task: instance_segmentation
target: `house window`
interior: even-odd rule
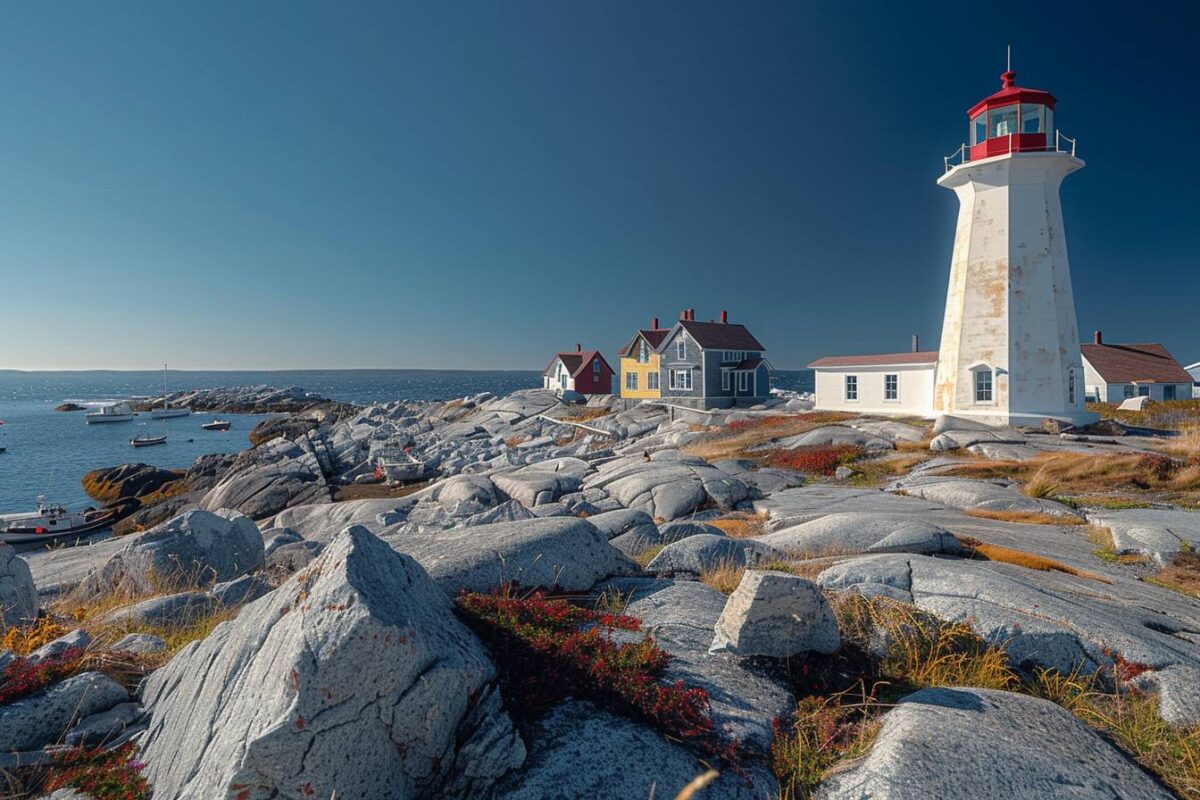
[[[1076,380],[1074,367],[1068,370],[1068,404],[1073,406],[1076,402]]]
[[[1123,387],[1123,397],[1126,399],[1131,398],[1135,396],[1135,387],[1131,384],[1125,384]]]
[[[687,354],[686,341],[684,337],[680,336],[676,344],[676,350],[677,358],[681,359],[686,358]]]
[[[1163,385],[1163,401],[1172,401],[1176,399],[1176,386],[1172,384]]]
[[[671,390],[692,391],[692,373],[690,369],[672,369],[669,373],[669,386]]]
[[[643,339],[639,341],[638,358],[638,363],[648,363],[649,350],[647,342]]]
[[[723,391],[730,391],[730,369],[721,369],[721,387]]]
[[[743,371],[737,373],[737,390],[744,393],[749,391],[749,387],[751,374]]]
[[[647,373],[647,390],[657,391],[660,387],[660,375],[656,372]]]
[[[884,400],[898,401],[898,385],[899,383],[898,374],[884,374]]]
[[[638,374],[635,372],[627,372],[625,376],[625,390],[638,391]]]
[[[993,372],[989,369],[981,369],[974,372],[975,403],[989,403],[993,402]]]
[[[1151,393],[1149,385],[1137,385],[1137,392],[1138,396],[1149,397]]]
[[[598,358],[593,360],[592,365],[592,370],[595,375],[599,375],[601,371],[601,363]]]
[[[858,401],[858,379],[857,375],[846,375],[844,379],[845,401]]]

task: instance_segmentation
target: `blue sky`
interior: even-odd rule
[[[953,4],[914,10],[910,4],[547,2],[323,3],[4,3],[0,45],[0,368],[196,368],[414,367],[541,368],[550,352],[580,342],[612,354],[636,327],[690,305],[706,320],[725,308],[762,338],[778,368],[795,368],[822,354],[906,349],[911,332],[936,347],[956,211],[954,194],[935,185],[942,161],[967,136],[965,109],[997,88],[1010,41],[1020,83],[1057,94],[1059,128],[1076,138],[1088,168],[1066,180],[1063,197],[1080,329],[1103,328],[1108,341],[1162,341],[1184,362],[1200,360],[1198,212],[1196,141],[1200,14],[1195,4]]]

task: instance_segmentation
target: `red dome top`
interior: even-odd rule
[[[974,117],[979,111],[1018,103],[1032,103],[1041,104],[1051,109],[1055,107],[1056,98],[1048,92],[1040,90],[1023,88],[1015,85],[1016,72],[1009,70],[1001,74],[1002,87],[999,91],[982,100],[968,110],[968,117]]]

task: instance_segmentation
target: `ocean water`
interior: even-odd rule
[[[220,415],[234,424],[228,432],[207,432],[199,427],[215,415],[201,414],[165,420],[152,420],[146,414],[131,422],[87,425],[82,412],[54,412],[54,408],[68,399],[82,404],[159,395],[164,380],[161,371],[24,372],[0,370],[0,446],[7,450],[0,454],[0,513],[30,510],[38,494],[73,508],[91,504],[79,481],[90,470],[138,461],[166,468],[187,468],[198,455],[239,451],[249,446],[247,435],[262,415]],[[299,386],[334,400],[362,404],[398,400],[446,400],[486,391],[500,394],[540,386],[539,371],[378,370],[305,370],[301,371],[170,371],[167,385],[171,391],[228,386]],[[780,371],[775,377],[777,387],[799,391],[812,391],[812,371]],[[136,449],[129,445],[130,437],[167,433],[167,445]]]

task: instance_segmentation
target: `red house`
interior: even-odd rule
[[[611,394],[614,371],[599,351],[592,350],[584,351],[577,343],[574,351],[557,353],[543,372],[543,387],[557,391],[573,391],[583,394]]]

